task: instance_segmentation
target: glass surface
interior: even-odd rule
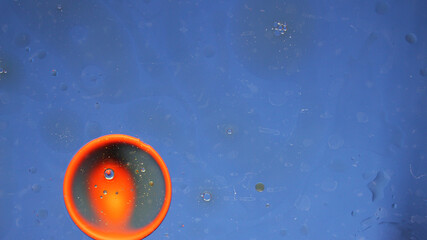
[[[106,134],[119,133],[137,137],[154,148],[164,159],[172,178],[172,202],[167,216],[159,227],[148,239],[385,239],[424,239],[427,234],[427,93],[427,1],[373,1],[255,0],[185,1],[155,0],[49,1],[1,0],[0,12],[0,239],[89,239],[72,221],[64,205],[62,183],[67,166],[78,149],[90,140]]]

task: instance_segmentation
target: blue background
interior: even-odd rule
[[[422,0],[358,1],[262,0],[220,1],[125,0],[117,1],[36,1],[2,0],[0,11],[0,239],[89,239],[73,223],[66,210],[62,195],[62,181],[67,166],[74,153],[88,141],[104,134],[121,133],[138,137],[155,148],[165,160],[172,178],[173,194],[171,207],[163,223],[148,239],[415,239],[426,239],[427,233],[427,55],[427,2]],[[287,31],[283,34],[274,34],[275,22],[287,22]],[[202,192],[211,193],[212,201],[203,201]],[[263,192],[256,191],[255,185],[260,182],[266,186]]]

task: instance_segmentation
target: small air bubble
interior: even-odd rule
[[[57,76],[57,72],[54,68],[51,72],[52,77],[53,76]]]
[[[227,135],[232,135],[233,134],[233,130],[231,129],[227,129],[226,132]]]
[[[107,190],[104,190],[103,193],[105,195],[107,195]]]
[[[147,172],[146,171],[145,168],[142,168],[141,171],[143,173]]]
[[[206,191],[207,192],[203,192],[201,195],[202,199],[206,202],[212,201],[211,200],[212,198],[211,193]]]
[[[94,188],[97,188],[97,185],[94,185]]]
[[[104,171],[104,175],[107,180],[112,180],[114,177],[114,171],[111,169],[109,168]]]
[[[395,203],[393,203],[392,206],[392,208],[397,208],[397,204]]]
[[[118,192],[114,193],[117,195],[118,195]]]
[[[101,194],[100,199],[103,199],[103,196]]]

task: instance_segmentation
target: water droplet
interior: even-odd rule
[[[107,190],[104,190],[103,193],[105,195],[107,195]]]
[[[28,171],[30,172],[28,173],[34,174],[38,171],[37,170],[35,167],[31,167],[31,169],[30,167]]]
[[[287,235],[287,231],[285,229],[281,229],[280,232],[281,237],[282,236],[286,236]]]
[[[149,181],[149,185],[152,186],[154,185],[154,182],[153,181]]]
[[[142,173],[146,172],[145,168],[142,168],[141,171]]]
[[[261,192],[263,192],[265,187],[263,183],[257,183],[255,186],[256,191]]]
[[[340,148],[344,145],[344,140],[338,135],[331,135],[328,140],[328,144],[330,149],[335,150],[339,149]]]
[[[375,8],[375,12],[380,15],[383,15],[387,13],[390,7],[388,3],[387,2],[379,1],[378,3],[377,1]]]
[[[210,58],[214,56],[215,55],[215,51],[213,47],[211,46],[206,46],[204,50],[204,56],[208,58]]]
[[[38,218],[42,220],[47,218],[48,216],[48,210],[44,209],[42,209],[38,211],[36,215],[37,217]]]
[[[46,51],[43,50],[37,53],[37,57],[40,59],[44,59],[45,58],[47,54]]]
[[[68,86],[64,83],[62,83],[60,87],[60,88],[62,91],[66,91],[68,88]]]
[[[294,204],[294,206],[298,209],[302,211],[309,211],[311,207],[311,201],[309,197],[310,196],[304,195],[300,195],[296,200]]]
[[[30,44],[30,36],[28,34],[24,33],[22,33],[18,34],[15,38],[15,44],[19,47],[25,47]]]
[[[203,192],[201,195],[202,199],[206,202],[212,201],[211,200],[212,198],[211,193],[206,191],[207,192]]]
[[[338,182],[332,179],[328,178],[324,180],[323,180],[321,185],[321,189],[326,192],[331,192],[336,190],[338,185]]]
[[[42,187],[38,184],[33,184],[31,188],[33,192],[37,193],[40,192],[41,188]]]
[[[405,39],[408,43],[413,44],[417,42],[417,37],[414,33],[410,33],[406,35],[405,38]]]
[[[376,176],[374,180],[371,181],[368,185],[368,187],[372,194],[372,200],[373,202],[384,197],[384,190],[385,188],[388,184],[390,180],[390,178],[385,172],[381,171],[379,171]]]
[[[107,180],[112,180],[114,177],[114,171],[111,169],[109,168],[104,171],[104,175]]]
[[[425,68],[421,68],[419,72],[421,76],[426,77],[427,77],[427,67],[423,67]]]
[[[232,135],[233,134],[233,130],[231,129],[227,129],[226,132],[227,135]]]
[[[356,116],[357,117],[357,121],[360,123],[367,123],[369,120],[368,115],[366,113],[362,112],[358,112]]]

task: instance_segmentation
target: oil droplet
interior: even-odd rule
[[[257,183],[255,186],[256,191],[261,192],[263,192],[265,187],[263,183]]]
[[[154,182],[153,181],[149,181],[149,185],[152,186],[154,185]]]
[[[202,199],[206,202],[212,201],[211,200],[212,198],[211,193],[206,191],[207,192],[203,192],[201,195]]]
[[[103,193],[105,196],[107,194],[107,190],[104,190]]]
[[[146,172],[145,168],[143,167],[141,170],[142,173]]]
[[[104,175],[107,180],[112,180],[114,177],[114,171],[111,169],[109,168],[104,171]]]

